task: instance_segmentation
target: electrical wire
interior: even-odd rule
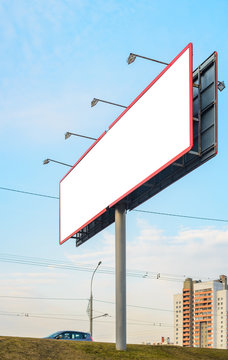
[[[4,253],[0,253],[0,261],[5,262],[11,263],[15,263],[25,265],[39,266],[43,267],[60,269],[69,270],[90,272],[94,272],[94,264],[74,264],[60,260],[44,258],[36,257],[31,257]],[[141,278],[147,279],[168,281],[177,282],[183,282],[188,276],[197,280],[197,276],[189,275],[181,275],[166,273],[154,272],[142,270],[127,270],[126,274],[128,277]],[[115,275],[115,269],[111,267],[106,267],[102,266],[102,268],[98,269],[97,272],[108,275]],[[207,277],[201,277],[201,280],[213,280]]]
[[[168,216],[182,218],[200,220],[206,221],[223,222],[228,223],[228,220],[226,219],[215,218],[205,217],[193,216],[189,215],[185,215],[170,213],[153,211],[137,209],[134,209],[130,211],[136,212],[152,214],[157,215]],[[59,198],[60,197],[37,193],[19,190],[17,189],[5,187],[1,187],[0,185],[0,190],[10,191],[13,192],[25,194],[30,195],[47,198],[56,199],[58,200]]]
[[[48,319],[57,320],[76,321],[74,320],[88,322],[88,319],[74,318],[75,319],[63,317],[47,316],[42,316],[45,314],[36,314],[32,313],[12,312],[6,312],[0,311],[0,316],[12,316],[30,318],[35,318]],[[131,321],[127,321],[128,326],[129,325],[145,326],[162,327],[176,327],[173,325],[160,322],[152,322],[137,320],[133,320],[128,319]],[[112,323],[116,322],[114,320],[108,321],[96,320],[96,322],[108,324],[106,323]]]
[[[158,212],[146,210],[134,209],[132,211],[136,212],[152,214],[159,215],[175,217],[184,218],[200,220],[210,221],[221,222],[228,222],[228,220],[224,219],[215,218],[201,217],[186,215],[176,214],[170,213]]]
[[[20,296],[16,296],[4,295],[0,295],[0,298],[18,299],[35,300],[47,300],[66,301],[87,301],[90,299],[82,298],[72,298],[52,297],[40,297]],[[155,311],[157,311],[174,312],[174,310],[158,308],[149,307],[136,305],[127,304],[126,306],[128,307],[132,307],[137,308]],[[97,302],[114,305],[116,303],[114,302],[96,299],[92,299],[95,301],[93,302]]]
[[[55,199],[59,199],[59,197],[43,194],[31,192],[19,190],[17,189],[2,187],[0,187],[0,190],[10,191],[13,192],[25,194],[30,195],[42,197]]]
[[[0,295],[0,298],[18,299],[35,300],[49,300],[66,301],[87,301],[90,299],[86,298],[72,298],[54,297],[38,297],[22,296],[18,296],[4,295]]]
[[[94,264],[80,264],[72,265],[72,264],[53,259],[48,259],[42,258],[21,256],[17,255],[11,254],[0,253],[0,261],[4,262],[21,264],[26,265],[38,266],[52,268],[61,269],[78,271],[93,272],[94,270]],[[130,277],[161,280],[179,282],[183,282],[186,277],[185,275],[181,275],[167,274],[152,272],[137,270],[127,270],[127,276]],[[97,272],[104,274],[115,275],[115,269],[110,267],[101,267]]]
[[[81,298],[83,299],[75,298],[61,298],[55,297],[57,298],[49,297],[34,297],[18,296],[0,295],[0,298],[18,299],[37,300],[47,300],[68,301],[88,301],[89,299]],[[176,315],[176,310],[167,309],[150,307],[146,306],[134,305],[130,304],[126,304],[127,307],[131,307],[139,309],[148,310],[159,312],[166,312],[175,313]],[[50,315],[52,315],[73,316],[74,317],[79,315],[73,314],[59,314],[47,313],[48,314],[41,313],[43,314],[37,313],[31,313],[31,318],[34,314],[34,318],[37,314],[37,317],[41,315],[46,317],[44,318],[46,318]],[[202,313],[202,316],[212,316],[218,318],[225,317],[225,315],[223,314],[210,314]],[[94,302],[98,302],[108,304],[115,305],[115,303],[114,302],[96,299],[94,299]],[[145,323],[148,321],[132,319],[127,319],[133,321],[137,321]],[[13,313],[18,315],[19,317],[19,312],[7,312],[7,314],[9,313]],[[171,325],[174,327],[182,327],[179,325]],[[24,316],[29,313],[24,312],[23,315]],[[59,318],[62,319],[66,320],[69,318],[61,318],[63,317]],[[3,311],[0,311],[0,315],[2,315]],[[100,312],[98,311],[93,311],[96,312]],[[82,316],[84,315],[80,315],[78,316]],[[80,319],[76,319],[74,320],[78,320]]]
[[[125,306],[130,307],[143,309],[157,311],[174,312],[174,310],[167,309],[157,308],[143,306],[135,305],[128,304]],[[113,304],[114,306],[115,302],[107,301],[102,300],[94,299],[95,302],[100,302],[102,303]]]

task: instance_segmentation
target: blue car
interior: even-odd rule
[[[93,341],[93,340],[90,334],[88,333],[76,331],[59,331],[52,334],[47,337],[44,338],[49,339],[53,339],[64,340],[83,341]]]

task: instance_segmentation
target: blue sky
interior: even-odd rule
[[[219,79],[228,84],[228,52],[227,1],[137,1],[80,1],[75,0],[43,1],[2,1],[0,5],[0,42],[1,46],[0,69],[1,86],[0,91],[1,177],[0,186],[58,196],[58,183],[68,169],[52,163],[43,167],[42,162],[46,157],[73,164],[90,145],[91,141],[78,138],[64,139],[64,132],[71,131],[97,138],[121,112],[119,108],[101,104],[91,109],[89,101],[96,97],[127,105],[160,73],[164,66],[138,59],[129,67],[125,61],[130,51],[167,62],[172,60],[189,42],[193,42],[193,69],[214,51],[218,51]],[[216,278],[221,273],[228,274],[226,261],[228,230],[227,223],[210,222],[141,214],[131,212],[127,217],[128,268],[172,274]],[[114,227],[110,227],[76,250],[73,240],[58,246],[58,200],[49,199],[0,190],[1,232],[1,253],[49,258],[77,263],[85,263],[95,266],[100,259],[104,266],[114,266]],[[227,88],[219,96],[219,153],[214,159],[176,183],[140,207],[148,210],[226,219],[228,198],[226,189],[228,169],[227,160],[228,149],[227,134]],[[1,262],[0,282],[2,295],[88,297],[91,273],[76,272]],[[64,321],[1,316],[0,335],[44,336],[49,332],[71,327],[88,330],[86,303],[71,304],[72,309],[63,302],[42,303],[34,301],[0,299],[2,311],[14,311],[20,313],[78,313],[84,320],[75,324]],[[129,278],[128,283],[128,304],[172,309],[172,295],[181,290],[181,283]],[[128,341],[133,342],[157,340],[164,334],[172,336],[172,328],[158,328],[146,326],[129,325]],[[96,310],[110,313],[112,318],[95,323],[95,340],[114,341],[114,306],[96,303]],[[96,298],[109,301],[114,301],[114,276],[98,274],[96,278]],[[172,314],[156,313],[129,309],[129,318],[172,323]],[[135,288],[140,289],[141,297],[136,293]]]

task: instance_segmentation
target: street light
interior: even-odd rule
[[[70,132],[66,132],[65,135],[65,140],[69,138],[71,135],[80,137],[85,138],[92,140],[98,140],[95,138],[87,136],[74,133]]]
[[[168,65],[168,63],[157,60],[143,56],[137,54],[131,53],[130,53],[127,60],[127,63],[130,64],[134,62],[136,58],[137,57],[141,58],[155,62],[165,65]]]
[[[73,166],[62,162],[61,162],[51,159],[48,158],[48,159],[43,160],[43,165],[45,165],[49,163],[50,162],[52,162],[60,164],[66,166],[71,167]]]
[[[93,100],[91,102],[91,107],[95,106],[98,102],[99,100],[97,98],[93,98]]]
[[[127,108],[127,106],[125,106],[115,103],[111,102],[96,98],[93,98],[92,102],[91,100],[91,107],[93,107],[99,102],[101,102],[117,106],[124,108]]]
[[[224,81],[218,81],[218,88],[220,92],[224,90],[225,89],[225,85]]]
[[[92,286],[93,280],[95,273],[100,265],[101,265],[101,263],[103,262],[99,261],[94,271],[93,272],[91,279],[90,292],[90,334],[92,337],[93,327],[93,303]]]
[[[134,62],[136,58],[136,55],[132,53],[130,53],[128,59],[127,58],[127,63],[130,64]]]

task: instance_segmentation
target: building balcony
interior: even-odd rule
[[[202,291],[196,292],[195,290],[194,296],[197,296],[201,294],[210,294],[208,293],[212,294],[213,293],[212,289],[208,289],[207,291]]]

